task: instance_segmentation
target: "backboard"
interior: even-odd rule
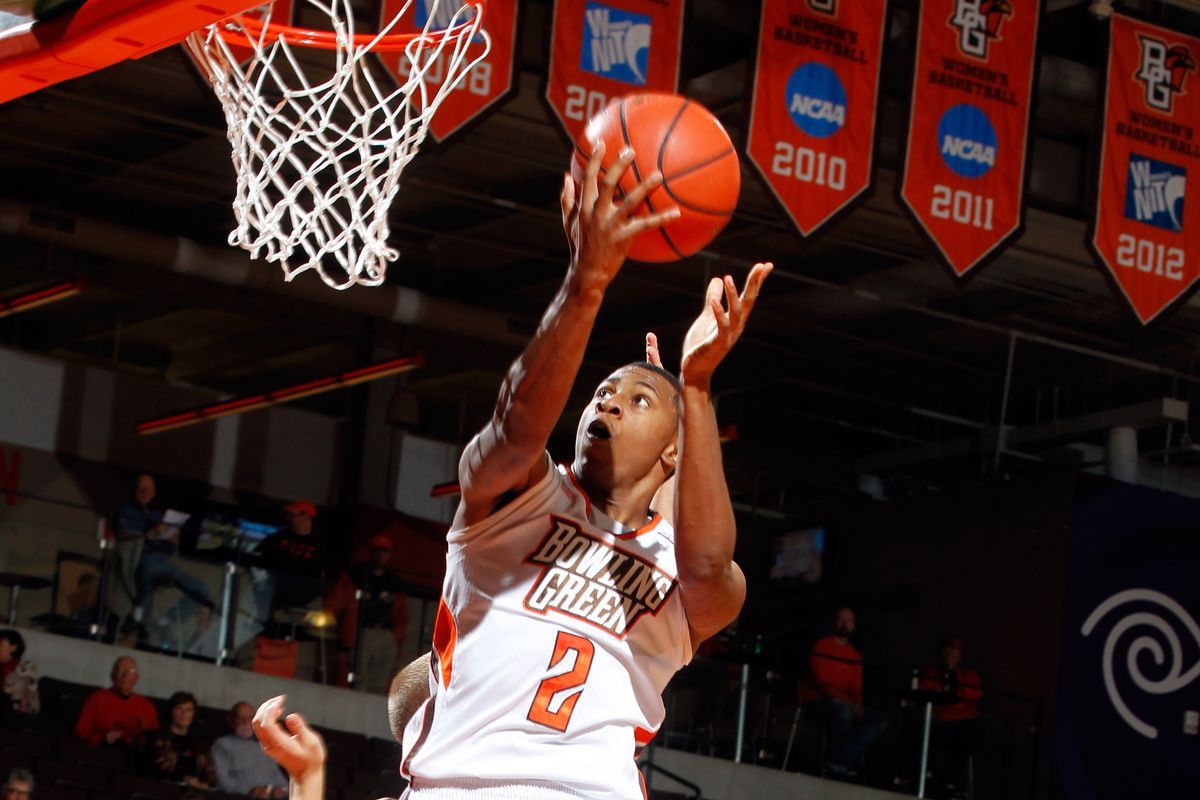
[[[190,33],[258,5],[260,0],[93,0],[70,4],[28,0],[0,0],[0,104],[62,81],[102,69],[124,60],[139,58],[181,41]]]

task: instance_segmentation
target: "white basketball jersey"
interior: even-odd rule
[[[430,700],[411,718],[404,735],[403,770],[414,798],[470,798],[579,797],[609,800],[635,800],[645,795],[634,752],[656,732],[664,717],[662,692],[673,675],[692,658],[689,630],[677,587],[673,530],[659,515],[639,530],[626,530],[593,507],[568,470],[551,466],[541,481],[479,524],[449,531],[446,577],[434,635]]]

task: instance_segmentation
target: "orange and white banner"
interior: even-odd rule
[[[1018,234],[1023,223],[1029,132],[1041,0],[921,0],[910,121],[900,196],[902,204],[934,245],[936,252],[959,278],[1000,252],[1003,246]]]
[[[746,151],[752,165],[803,236],[810,236],[863,198],[871,187],[881,64],[887,0],[764,0],[760,25],[752,104]]]
[[[1200,51],[1199,39],[1117,14],[1111,20],[1103,138],[1098,195],[1091,244],[1098,259],[1106,268],[1143,324],[1149,323],[1194,288],[1200,272],[1200,203],[1186,203],[1186,186],[1200,178],[1200,79],[1196,74]]]
[[[571,141],[578,139],[588,119],[606,107],[611,100],[630,94],[649,91],[676,92],[679,80],[684,0],[555,0],[551,33],[551,49],[545,99]]]
[[[487,0],[482,27],[490,38],[490,49],[486,56],[463,76],[435,113],[428,130],[437,142],[443,142],[501,104],[515,92],[515,49],[517,25],[517,0]],[[419,32],[428,26],[432,32],[469,20],[460,10],[460,3],[449,0],[415,0],[392,30],[396,33]],[[428,94],[435,94],[446,80],[446,64],[454,50],[451,43],[444,49],[426,74]],[[408,79],[411,62],[403,52],[379,54],[379,58],[389,73],[402,82]],[[407,0],[383,0],[380,17],[383,25],[392,20]],[[477,60],[485,45],[483,37],[478,34],[469,45],[464,64],[469,64]]]

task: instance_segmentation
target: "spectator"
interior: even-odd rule
[[[403,582],[388,566],[393,544],[388,536],[381,534],[372,538],[369,559],[366,563],[354,566],[340,577],[326,601],[326,609],[339,616],[340,644],[346,653],[358,646],[355,680],[357,687],[376,694],[386,694],[402,649],[408,620],[407,599]]]
[[[827,736],[827,769],[835,775],[852,776],[857,774],[857,765],[867,746],[887,728],[887,720],[878,710],[864,707],[862,689],[862,657],[849,640],[855,629],[855,615],[850,608],[841,608],[835,614],[835,633],[818,640],[812,647],[809,663],[812,685],[806,686],[801,700],[810,706],[812,715],[825,725]]]
[[[13,769],[9,773],[3,786],[2,800],[32,800],[34,787],[34,779],[31,773],[23,769]]]
[[[122,656],[114,662],[111,674],[113,684],[111,688],[94,691],[84,703],[74,730],[76,738],[94,745],[118,745],[127,747],[133,745],[141,734],[156,730],[159,726],[157,714],[153,705],[148,699],[132,692],[138,680],[138,666],[132,657]]]
[[[0,630],[0,686],[5,697],[0,708],[0,720],[9,717],[12,713],[29,714],[37,714],[40,710],[40,701],[38,691],[36,666],[30,661],[23,659],[26,648],[23,637],[15,629]]]
[[[274,584],[268,620],[268,631],[276,610],[306,606],[325,592],[322,572],[325,554],[322,537],[314,531],[314,521],[317,515],[316,507],[309,500],[298,500],[285,507],[289,529],[273,535],[262,542],[257,551],[262,556],[262,565],[271,572]]]
[[[186,784],[195,788],[207,788],[212,782],[210,774],[211,761],[203,747],[190,732],[197,705],[195,697],[187,692],[180,691],[174,693],[167,702],[169,725],[168,729],[151,732],[147,737],[144,755],[143,771],[149,776]]]
[[[224,792],[256,798],[283,798],[287,796],[288,779],[279,767],[263,751],[254,734],[252,723],[255,711],[247,702],[237,702],[230,711],[227,719],[232,732],[220,738],[212,745],[212,762],[216,774],[218,788]]]
[[[117,524],[119,547],[132,556],[134,543],[141,541],[133,577],[133,606],[122,631],[136,631],[143,639],[146,634],[144,618],[153,593],[157,588],[174,587],[183,592],[189,600],[200,607],[199,630],[204,630],[212,621],[215,607],[208,588],[202,581],[184,570],[172,561],[179,534],[178,528],[164,524],[162,512],[150,506],[157,494],[154,476],[144,473],[138,476],[133,501],[124,505],[118,513]],[[192,614],[191,607],[182,600],[161,616],[157,627],[164,628],[173,623],[180,624]],[[122,552],[122,564],[129,560]]]
[[[967,774],[968,761],[975,753],[982,735],[982,723],[978,702],[983,695],[979,674],[973,669],[962,666],[962,641],[955,636],[944,641],[941,648],[941,660],[939,665],[925,667],[921,672],[920,688],[926,690],[944,690],[957,695],[958,702],[933,706],[930,734],[931,747],[946,758],[942,771],[947,792],[953,797],[968,785]]]

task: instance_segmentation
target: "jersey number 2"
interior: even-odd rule
[[[562,631],[557,636],[553,653],[548,668],[552,668],[561,663],[568,651],[575,651],[575,662],[571,671],[542,680],[527,716],[530,721],[565,733],[576,704],[582,693],[582,688],[565,699],[555,712],[550,711],[550,704],[554,696],[561,692],[583,686],[588,677],[594,654],[594,644],[586,638]]]

